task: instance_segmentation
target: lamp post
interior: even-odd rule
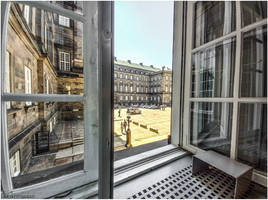
[[[131,118],[128,114],[127,118],[128,126],[126,137],[127,137],[126,140],[127,138],[126,143],[126,145],[125,145],[127,148],[132,147],[131,141],[131,137],[130,122],[130,118]]]

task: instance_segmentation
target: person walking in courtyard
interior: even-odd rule
[[[126,134],[127,130],[126,132],[127,124],[126,120],[124,120],[124,121],[124,129]]]
[[[119,109],[118,112],[118,117],[122,117],[120,116],[121,110],[121,109]]]
[[[122,121],[121,123],[121,134],[125,135],[124,134],[123,131],[124,129],[124,125]]]

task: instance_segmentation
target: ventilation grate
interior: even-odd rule
[[[209,170],[199,173],[194,176],[192,174],[192,165],[191,165],[179,171],[143,190],[135,194],[128,199],[192,199],[229,199],[233,198],[235,183],[235,181],[232,177],[225,174],[214,168],[210,168]],[[247,198],[248,193],[245,193],[241,198]]]

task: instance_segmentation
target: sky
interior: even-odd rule
[[[136,63],[142,63],[145,65],[153,65],[156,67],[160,68],[164,66],[172,68],[172,53],[173,31],[173,1],[142,2],[134,1],[115,1],[114,23],[115,27],[115,39],[114,44],[115,50],[114,54],[117,59],[124,60],[130,60]]]

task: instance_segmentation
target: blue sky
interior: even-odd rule
[[[173,30],[173,1],[154,2],[150,1],[146,2],[130,1],[115,1],[115,11],[114,15],[115,19],[114,23],[115,25],[115,39],[114,43],[115,49],[115,55],[118,59],[125,60],[129,59],[134,62],[139,63],[141,62],[146,65],[153,65],[160,68],[163,66],[172,67],[172,52]]]

